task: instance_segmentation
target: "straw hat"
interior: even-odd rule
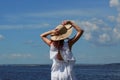
[[[65,24],[67,25],[62,26],[64,25],[59,25],[55,28],[58,30],[59,34],[60,35],[51,34],[51,40],[55,41],[62,40],[66,39],[67,38],[71,35],[72,31],[72,25],[70,24]]]

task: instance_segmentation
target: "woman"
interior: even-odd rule
[[[50,46],[50,59],[54,60],[53,61],[53,62],[51,70],[51,80],[76,80],[76,79],[73,72],[73,67],[75,62],[75,58],[73,56],[72,51],[72,47],[75,42],[80,38],[83,33],[83,30],[77,25],[71,21],[63,21],[61,25],[58,25],[55,29],[44,33],[40,35],[43,41],[49,46]],[[72,38],[71,39],[67,38],[71,35],[72,31],[72,27],[73,28],[77,31],[76,35]],[[46,36],[50,35],[51,37],[51,39],[50,39]],[[68,39],[66,42],[65,39]]]

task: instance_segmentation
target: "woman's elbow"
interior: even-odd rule
[[[82,28],[81,33],[84,33],[84,30]]]
[[[45,36],[42,34],[40,34],[41,39],[43,37]]]
[[[84,33],[84,29],[83,31],[82,29],[78,31],[78,34],[81,35]]]
[[[85,31],[82,29],[78,31],[80,32],[78,33],[83,33]]]

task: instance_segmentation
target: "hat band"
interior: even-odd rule
[[[65,24],[64,26],[66,30],[68,30],[72,28],[72,26],[71,26],[68,28],[65,27]],[[56,36],[56,35],[54,34],[51,34],[51,36]],[[61,34],[57,35],[57,36],[59,36],[63,34]]]

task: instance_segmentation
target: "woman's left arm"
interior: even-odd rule
[[[76,35],[68,41],[70,48],[71,48],[74,43],[81,37],[84,31],[84,30],[81,29],[78,25],[71,21],[65,21],[61,24],[65,25],[66,24],[71,24],[73,28],[77,31]]]
[[[71,24],[73,27],[77,32],[75,36],[69,40],[70,45],[72,46],[82,35],[84,31],[85,30],[83,30],[76,24],[72,22],[71,23]]]

